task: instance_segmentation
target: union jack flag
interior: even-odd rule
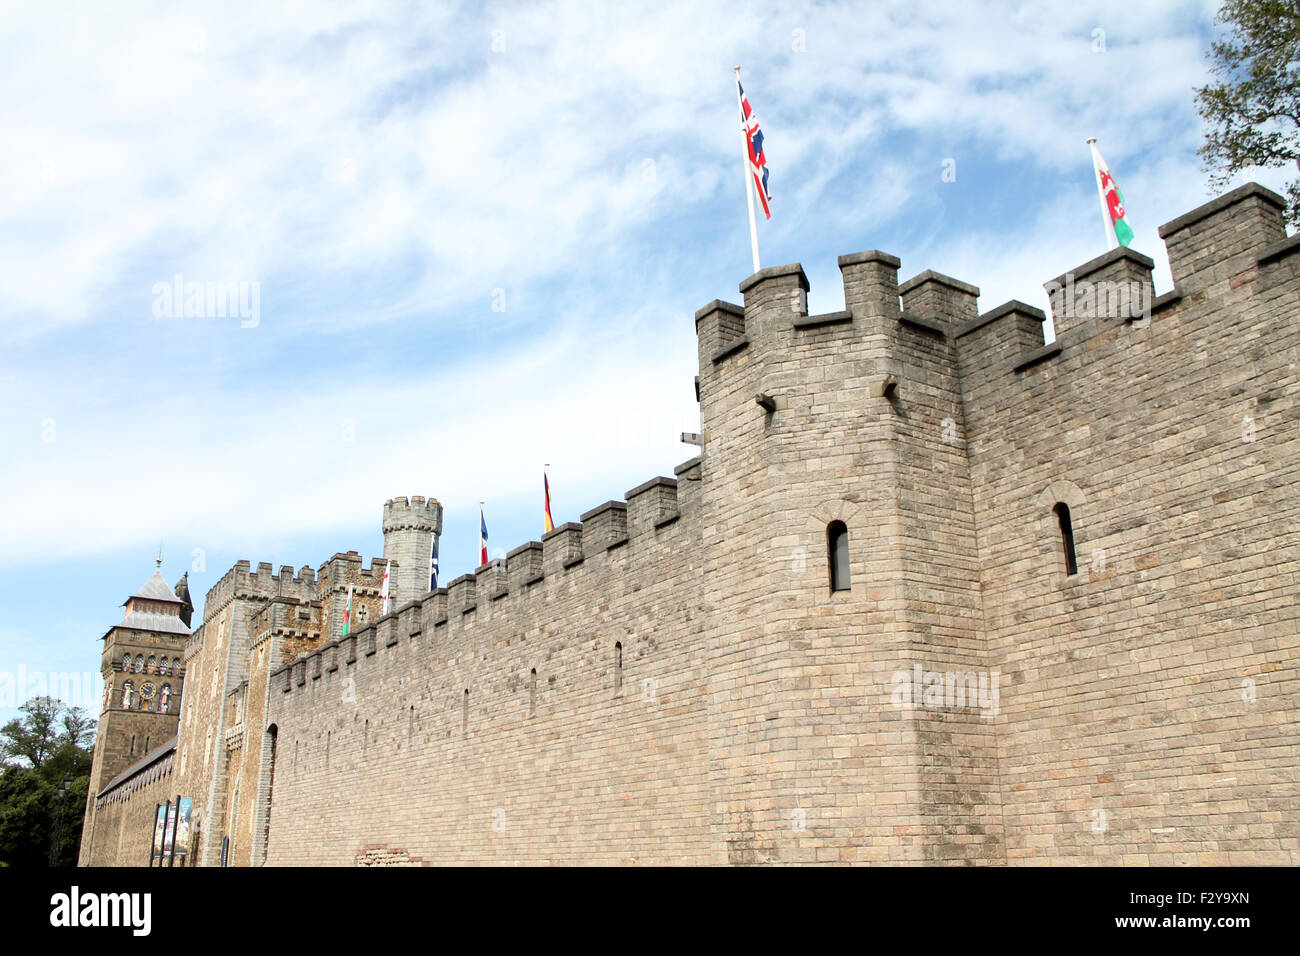
[[[752,108],[738,77],[737,83],[744,119],[751,175],[753,176],[755,188],[760,200],[765,218],[770,219],[770,193],[768,189],[768,169],[763,148],[763,136],[756,114]]]

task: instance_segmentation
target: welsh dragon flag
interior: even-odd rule
[[[1102,199],[1116,239],[1121,244],[1128,248],[1135,236],[1127,219],[1123,195],[1116,184],[1108,167],[1094,143],[1090,141],[1091,150]]]

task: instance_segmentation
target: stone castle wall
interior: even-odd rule
[[[139,767],[130,779],[103,796],[89,795],[93,812],[88,818],[82,834],[81,866],[149,866],[154,836],[157,806],[170,802],[175,805],[177,798],[173,748],[166,742],[152,754],[141,758]]]
[[[878,250],[841,257],[846,310],[809,316],[801,267],[770,267],[742,283],[743,305],[716,301],[697,312],[702,453],[670,479],[657,479],[379,619],[382,562],[339,553],[316,572],[238,564],[212,591],[189,649],[175,786],[204,814],[203,862],[213,865],[227,835],[235,864],[940,862],[1295,863],[1300,846],[1295,748],[1300,544],[1295,491],[1299,483],[1300,242],[1284,237],[1278,196],[1248,185],[1163,227],[1176,287],[1136,317],[1127,306],[1150,301],[1151,260],[1119,248],[1048,284],[1058,341],[1043,344],[1041,311],[1016,301],[979,313],[976,287],[929,271],[899,285],[897,259]],[[842,591],[830,588],[827,529],[836,521],[848,527],[850,580]],[[340,620],[349,582],[367,619],[343,639]],[[1078,571],[1068,575],[1057,505],[1068,505]],[[432,520],[404,544],[425,574]]]
[[[694,629],[699,607],[698,481],[685,476],[680,500],[673,482],[658,482],[590,517],[580,531],[569,524],[513,552],[508,562],[496,562],[273,674],[269,715],[278,737],[267,862],[346,865],[380,852],[443,862],[707,862],[709,858],[705,656]]]
[[[1297,243],[1285,238],[1279,197],[1249,185],[1163,227],[1177,288],[1156,303],[1149,322],[1099,316],[1085,305],[1069,314],[1055,296],[1056,346],[1019,355],[976,343],[963,362],[968,445],[978,515],[979,563],[990,662],[1004,677],[997,741],[1008,862],[1086,862],[1113,864],[1295,863],[1300,857],[1296,740],[1297,649],[1300,645],[1300,540],[1296,494],[1300,484],[1300,334]],[[1122,248],[1074,271],[1074,281],[1151,283],[1151,260]],[[1054,503],[1071,507],[1079,571],[1066,576]]]

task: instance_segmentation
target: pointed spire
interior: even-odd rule
[[[146,583],[133,594],[130,598],[140,598],[153,601],[160,601],[180,604],[184,603],[166,582],[161,573],[161,555],[155,559],[156,563],[155,571]]]
[[[180,585],[184,585],[185,597],[178,597],[176,591],[167,584],[161,573],[161,554],[156,560],[155,571],[148,581],[125,601],[126,610],[122,625],[147,630],[161,631],[165,633],[189,633],[188,621],[192,606],[188,595],[187,576],[182,578]]]

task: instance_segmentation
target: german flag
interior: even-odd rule
[[[554,530],[554,526],[551,511],[551,504],[549,488],[549,479],[547,474],[544,470],[544,532],[550,532]]]

